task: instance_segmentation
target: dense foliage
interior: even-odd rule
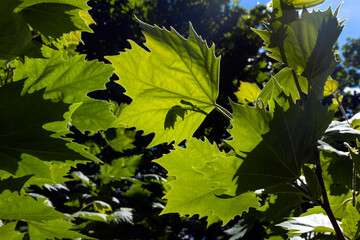
[[[359,116],[352,112],[352,118],[348,119],[342,104],[347,98],[340,95],[337,82],[328,76],[338,77],[349,86],[357,85],[357,44],[355,40],[344,48],[345,63],[333,73],[337,63],[333,47],[344,25],[335,17],[340,9],[308,12],[305,8],[319,4],[324,0],[273,0],[271,14],[262,5],[249,12],[227,1],[123,1],[94,0],[94,16],[102,24],[92,28],[100,33],[92,40],[84,32],[92,32],[90,25],[94,23],[86,0],[5,0],[1,6],[0,28],[1,102],[0,152],[1,156],[0,173],[0,235],[5,239],[117,239],[181,239],[185,238],[278,239],[299,235],[307,239],[357,239],[359,234],[360,206],[357,199],[359,160]],[[148,24],[138,19],[175,27],[169,30]],[[106,35],[105,27],[124,29],[115,35]],[[258,52],[262,39],[270,59]],[[250,30],[247,26],[257,28],[262,20],[266,20],[262,28]],[[188,38],[181,37],[188,25]],[[124,40],[131,37],[137,39],[128,43]],[[139,24],[144,37],[137,31]],[[344,121],[336,121],[343,114]],[[104,14],[110,17],[103,21]]]

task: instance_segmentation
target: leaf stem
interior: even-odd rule
[[[300,99],[300,101],[304,101],[305,99],[304,100],[304,95],[302,94],[304,94],[301,89],[297,75],[294,69],[291,69],[292,74],[294,78],[295,82],[298,92]],[[308,93],[309,95],[309,92]]]
[[[322,175],[322,170],[320,161],[319,156],[319,152],[317,148],[315,152],[316,168],[315,172],[320,184],[320,186],[322,190],[323,201],[321,205],[321,206],[325,211],[336,233],[336,236],[341,240],[346,240],[340,228],[332,211],[330,205],[328,198],[327,193]]]
[[[343,116],[351,128],[351,125],[345,111],[344,107],[342,105],[341,101],[340,101],[337,93],[339,92],[336,92],[332,94],[333,96],[336,100],[339,106],[338,108],[339,108]]]
[[[219,112],[226,118],[230,121],[234,120],[233,119],[232,114],[226,109],[220,105],[216,103],[215,104],[215,109]]]

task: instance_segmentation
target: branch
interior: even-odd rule
[[[330,205],[328,198],[327,193],[322,175],[322,170],[320,161],[319,156],[319,152],[316,148],[315,159],[316,157],[316,168],[315,172],[319,181],[322,190],[323,202],[321,206],[325,211],[334,229],[339,240],[346,240],[340,228],[332,211]]]

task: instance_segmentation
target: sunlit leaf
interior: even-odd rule
[[[112,160],[111,164],[105,164],[100,166],[101,176],[99,177],[105,180],[103,181],[119,180],[123,177],[133,177],[137,168],[141,165],[141,159],[142,155],[133,155],[135,156],[125,157],[121,158]]]
[[[107,142],[115,151],[122,152],[128,149],[132,149],[136,146],[132,144],[135,140],[136,131],[129,130],[123,127],[119,127],[117,128],[111,128],[106,130],[105,133],[105,139]]]
[[[25,0],[15,10],[15,12],[20,14],[32,28],[36,29],[46,36],[50,36],[55,38],[60,37],[65,33],[78,30],[92,32],[81,15],[80,12],[84,10],[89,10],[90,8],[87,4],[87,0]]]
[[[275,105],[274,101],[280,102],[284,94],[289,97],[295,102],[300,98],[299,92],[296,85],[295,80],[295,75],[298,80],[300,88],[303,93],[308,93],[307,84],[307,80],[302,76],[298,75],[289,68],[284,68],[274,76],[271,79],[265,86],[262,90],[258,97],[265,105],[269,104],[270,111],[273,111]]]
[[[319,99],[323,97],[324,85],[328,77],[333,71],[336,63],[333,51],[333,47],[337,39],[343,28],[336,17],[337,12],[333,14],[330,8],[324,12],[318,11],[314,11],[310,13],[304,8],[300,18],[297,11],[293,8],[280,3],[280,0],[273,1],[273,13],[269,25],[267,25],[267,30],[253,30],[262,37],[266,45],[265,49],[272,53],[269,56],[285,64],[286,66],[296,70],[297,74],[306,77],[310,86],[309,88]]]
[[[89,237],[74,231],[70,229],[74,224],[68,221],[64,220],[57,219],[55,220],[51,220],[42,222],[28,221],[30,239],[45,240],[49,240],[62,239],[66,238],[67,239],[95,239],[90,237]]]
[[[119,77],[118,83],[122,85],[126,90],[127,95],[133,99],[132,103],[124,109],[114,126],[124,125],[142,130],[147,134],[154,132],[155,136],[150,147],[165,142],[172,142],[179,143],[185,139],[189,139],[204,119],[206,114],[210,112],[215,106],[216,99],[218,95],[219,65],[219,59],[215,55],[213,45],[210,49],[204,40],[196,34],[191,25],[188,39],[183,38],[174,29],[170,31],[140,22],[146,41],[145,45],[151,52],[145,50],[133,42],[130,42],[131,48],[117,56],[105,57],[115,66],[115,72]],[[179,106],[183,109],[188,109],[187,114],[182,113],[171,114],[171,118],[166,121],[166,117],[175,106]]]
[[[53,207],[49,207],[45,204],[43,200],[36,200],[29,196],[24,196],[19,194],[15,192],[12,193],[8,190],[4,190],[0,195],[0,219],[17,220],[21,220],[42,221],[58,219],[68,219],[69,217],[60,212],[56,211]]]
[[[4,224],[1,226],[0,227],[0,235],[3,239],[10,240],[22,240],[24,236],[25,233],[21,233],[15,230],[15,229],[17,222],[16,220],[15,222],[11,222]]]
[[[335,80],[334,80],[329,76],[327,81],[325,82],[324,91],[324,97],[327,96],[331,95],[334,92],[338,89],[339,83]]]
[[[320,4],[326,1],[324,0],[284,0],[284,4],[285,3],[289,5],[291,4],[296,8],[300,8],[300,9],[304,7],[312,7]]]
[[[239,103],[243,103],[254,102],[258,97],[261,91],[260,89],[255,83],[241,82],[238,91],[234,93],[237,98]]]
[[[18,66],[14,72],[14,82],[26,78],[22,94],[29,93],[45,88],[44,98],[56,101],[62,100],[67,103],[80,102],[88,100],[87,94],[92,91],[105,89],[105,83],[109,81],[109,78],[112,74],[113,69],[110,65],[106,65],[95,60],[91,61],[85,61],[85,55],[78,55],[68,59],[64,59],[62,51],[57,51],[47,47],[43,47],[42,52],[45,58],[30,58],[26,57],[24,64],[18,62]]]
[[[118,219],[118,217],[103,213],[93,212],[84,211],[80,211],[71,215],[71,217],[75,218],[79,217],[78,218],[86,219],[94,221],[106,222]]]
[[[71,116],[72,120],[72,124],[78,128],[82,132],[89,131],[93,131],[104,130],[108,129],[112,123],[116,118],[112,112],[110,108],[111,103],[103,101],[95,100],[88,100],[80,105],[73,113]]]
[[[203,142],[192,138],[187,144],[187,149],[179,147],[176,150],[155,161],[168,170],[168,176],[173,176],[177,179],[168,183],[172,188],[165,196],[168,201],[166,206],[161,214],[177,212],[183,215],[190,215],[199,214],[200,217],[207,217],[208,225],[212,224],[220,219],[225,224],[237,215],[247,211],[251,207],[256,208],[260,206],[256,195],[252,192],[247,192],[234,197],[221,197],[223,194],[235,196],[236,189],[236,185],[233,179],[241,160],[235,157],[227,157],[224,152],[220,152],[216,146],[211,144],[206,140]]]
[[[341,220],[342,224],[341,225],[342,230],[343,228],[344,233],[348,238],[353,239],[357,239],[357,238],[359,234],[359,230],[360,226],[359,227],[360,219],[360,214],[357,208],[358,207],[354,207],[349,203],[347,204],[346,205],[346,210],[345,208],[344,216]]]
[[[314,232],[328,232],[335,233],[335,232],[329,219],[326,215],[322,214],[313,214],[311,215],[299,217],[291,217],[290,220],[281,223],[276,225],[287,229],[289,232],[290,236],[299,235],[303,233]],[[338,221],[338,225],[342,223]]]

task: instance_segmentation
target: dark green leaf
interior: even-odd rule
[[[36,158],[47,161],[85,160],[86,158],[70,149],[77,149],[83,151],[84,147],[61,139],[50,137],[51,133],[43,129],[43,125],[50,122],[59,121],[63,120],[63,115],[68,109],[68,105],[60,102],[54,103],[48,100],[44,100],[42,96],[43,92],[38,92],[31,94],[26,94],[20,97],[23,82],[16,82],[4,86],[0,88],[0,118],[2,123],[0,127],[0,141],[1,169],[14,174],[17,170],[19,161],[29,155]],[[95,160],[97,158],[91,157]]]
[[[300,176],[302,166],[311,156],[313,151],[316,147],[318,140],[325,130],[327,123],[331,122],[332,114],[328,112],[326,107],[322,105],[320,101],[310,98],[301,106],[291,103],[286,111],[276,103],[273,115],[262,108],[236,104],[232,103],[234,121],[232,121],[233,128],[230,132],[233,136],[233,140],[228,142],[235,150],[244,161],[239,168],[236,174],[238,177],[238,192],[261,189],[274,185],[295,180]]]
[[[21,16],[13,12],[14,8],[21,3],[20,0],[2,0],[0,7],[0,58],[0,67],[4,67],[7,62],[14,59],[15,57],[20,56],[31,42],[31,33],[29,27]]]

